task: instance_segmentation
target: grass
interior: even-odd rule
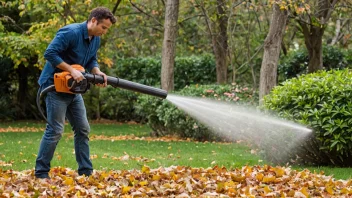
[[[144,164],[153,168],[162,166],[166,167],[174,165],[190,166],[195,167],[212,167],[216,165],[229,168],[241,167],[245,165],[263,165],[265,164],[258,155],[251,154],[250,148],[240,144],[232,143],[227,144],[219,143],[206,143],[182,141],[173,141],[169,142],[163,141],[125,140],[112,141],[110,140],[98,140],[93,138],[90,142],[91,155],[93,163],[95,169],[112,169],[117,170],[128,169],[140,169]],[[1,169],[11,169],[18,170],[33,169],[41,138],[43,133],[39,128],[44,128],[44,123],[28,121],[26,122],[0,123],[0,129],[11,127],[15,131],[19,128],[35,128],[39,132],[8,132],[0,133],[0,161],[13,164],[11,166],[0,166]],[[138,137],[144,137],[149,136],[150,130],[147,126],[134,124],[113,124],[93,123],[91,126],[91,135],[103,135],[107,137],[125,135],[134,135]],[[57,147],[54,158],[51,163],[52,167],[59,166],[77,169],[74,152],[72,133],[69,125],[67,125],[63,136]],[[306,168],[313,172],[319,172],[323,171],[327,175],[332,175],[338,179],[350,179],[352,175],[352,170],[348,168],[320,167],[292,167],[298,170]]]

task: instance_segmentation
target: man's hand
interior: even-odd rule
[[[97,86],[104,87],[108,86],[107,85],[107,75],[105,73],[101,72],[99,68],[98,67],[94,67],[91,71],[92,74],[103,76],[104,80],[104,84],[97,84]]]
[[[78,83],[84,79],[84,78],[83,74],[79,71],[75,69],[72,69],[70,72],[70,73],[74,80]]]
[[[70,73],[74,80],[78,83],[84,79],[84,77],[82,73],[74,68],[70,65],[64,62],[61,62],[57,67],[62,70],[70,72]]]

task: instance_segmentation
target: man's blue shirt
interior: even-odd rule
[[[72,24],[65,26],[58,31],[55,37],[50,44],[46,50],[44,54],[46,61],[45,65],[41,74],[39,78],[38,82],[42,89],[48,86],[53,84],[54,73],[62,71],[56,66],[63,62],[65,62],[70,65],[74,64],[78,64],[82,66],[89,72],[95,67],[98,67],[97,59],[97,55],[96,55],[100,45],[100,37],[94,36],[89,40],[87,25],[87,21],[82,23],[78,23]]]

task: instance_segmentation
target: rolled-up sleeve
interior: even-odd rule
[[[44,54],[45,59],[50,62],[51,65],[55,68],[56,68],[56,66],[63,62],[63,60],[60,56],[60,53],[66,50],[70,45],[70,38],[74,38],[73,32],[68,29],[60,29],[57,33],[55,37],[46,50]]]

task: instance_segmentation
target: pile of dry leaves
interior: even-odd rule
[[[336,180],[330,176],[311,172],[307,170],[299,171],[293,170],[289,167],[253,166],[246,166],[239,169],[228,170],[216,166],[212,168],[194,168],[181,166],[163,167],[152,169],[147,166],[143,166],[140,170],[132,170],[96,171],[90,177],[79,176],[76,171],[68,168],[57,167],[52,169],[50,173],[51,179],[34,179],[33,170],[22,171],[0,170],[0,197],[256,197],[260,196],[265,197],[330,197],[339,196],[346,197],[352,195],[352,180],[347,181],[343,180]]]

